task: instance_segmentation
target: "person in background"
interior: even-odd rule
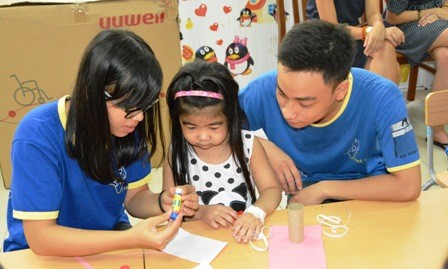
[[[265,216],[271,214],[279,205],[281,198],[281,189],[270,166],[264,149],[253,133],[242,129],[246,118],[238,103],[238,93],[239,87],[226,67],[218,63],[208,63],[200,59],[182,67],[169,85],[167,93],[167,101],[171,117],[172,145],[163,169],[163,188],[171,188],[176,185],[193,184],[199,195],[199,209],[194,215],[193,219],[200,219],[215,229],[232,227],[233,235],[238,242],[247,242],[252,239],[257,238],[263,226]],[[260,195],[256,198],[256,189]]]
[[[12,183],[9,196],[7,214],[8,237],[4,241],[4,252],[29,248],[38,255],[64,256],[81,256],[122,249],[139,248],[162,249],[176,234],[181,224],[183,215],[192,215],[198,207],[198,199],[193,186],[182,186],[182,210],[177,220],[168,223],[165,229],[157,230],[156,226],[168,220],[175,189],[171,189],[159,194],[150,191],[147,184],[151,177],[151,167],[150,158],[159,147],[158,140],[163,141],[162,136],[160,110],[158,99],[162,83],[162,70],[152,50],[143,39],[128,30],[105,30],[96,35],[86,49],[80,65],[72,96],[65,96],[56,101],[39,106],[28,113],[17,126],[12,145]],[[133,227],[129,223],[125,209],[132,216],[144,219]]]
[[[366,69],[391,80],[397,84],[400,82],[400,67],[396,59],[396,54],[395,47],[405,42],[405,36],[398,27],[389,27],[385,28],[380,9],[380,0],[336,0],[332,1],[322,0],[308,0],[307,7],[307,17],[310,19],[320,19],[328,21],[335,24],[345,24],[356,41],[356,47],[357,49],[353,67],[358,67]],[[365,15],[366,23],[361,23],[359,19]]]
[[[421,184],[420,159],[412,125],[408,118],[405,101],[399,88],[389,80],[365,70],[351,67],[355,52],[355,43],[346,26],[331,23],[321,20],[311,20],[294,26],[286,35],[279,48],[277,69],[263,74],[248,84],[239,94],[240,105],[248,116],[250,130],[262,129],[269,140],[260,139],[267,153],[271,165],[285,193],[291,195],[290,202],[299,202],[306,205],[320,204],[328,200],[349,200],[410,201],[419,198]]]
[[[406,56],[413,67],[431,55],[434,60],[437,67],[432,87],[432,91],[438,91],[448,89],[448,2],[443,0],[424,0],[420,1],[396,0],[389,0],[385,14],[387,25],[394,25],[403,31],[407,42],[398,45],[396,50]],[[445,150],[448,145],[448,135],[443,126],[438,126],[433,128],[434,138],[434,144]]]

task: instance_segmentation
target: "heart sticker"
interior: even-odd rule
[[[227,14],[231,12],[232,11],[232,7],[228,6],[224,6],[223,9],[224,13]]]
[[[214,22],[216,23],[214,23],[210,26],[210,30],[215,31],[219,30],[218,29],[218,23]]]
[[[195,9],[195,11],[194,11],[197,16],[205,17],[207,12],[207,6],[204,4],[202,4],[198,7],[200,8]]]

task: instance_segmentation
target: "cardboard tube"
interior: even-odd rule
[[[289,240],[294,243],[301,243],[304,239],[304,229],[303,204],[297,203],[291,203],[287,206],[288,222],[289,236]]]

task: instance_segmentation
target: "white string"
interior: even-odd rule
[[[349,232],[349,228],[347,226],[350,220],[351,216],[351,212],[350,211],[349,217],[346,223],[345,224],[341,224],[341,220],[339,217],[335,216],[329,216],[322,214],[317,215],[316,220],[322,225],[324,225],[330,227],[331,233],[327,232],[323,228],[322,231],[326,236],[334,238],[339,238],[344,236]]]
[[[255,240],[262,240],[265,246],[266,247],[261,247],[255,246],[252,242],[252,238],[249,242],[252,248],[258,251],[263,252],[267,250],[269,246],[267,238],[269,238],[271,232],[270,227],[266,226],[263,226],[258,236]],[[264,231],[266,229],[268,230],[266,235]]]

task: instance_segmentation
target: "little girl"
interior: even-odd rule
[[[218,63],[209,63],[199,60],[182,66],[167,89],[167,100],[171,119],[172,145],[163,169],[163,188],[167,189],[176,185],[192,184],[198,193],[200,207],[192,219],[200,219],[214,228],[232,227],[233,235],[238,242],[246,242],[257,237],[263,227],[265,215],[273,212],[281,201],[281,189],[271,168],[262,145],[252,132],[241,129],[246,122],[246,116],[239,106],[238,99],[238,86],[226,67]],[[258,200],[256,197],[254,183],[259,193]]]

